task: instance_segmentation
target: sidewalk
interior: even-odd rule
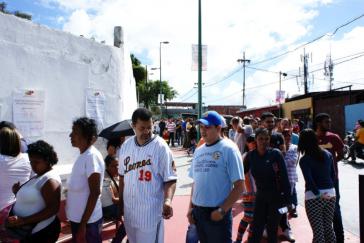
[[[165,243],[179,243],[185,242],[186,231],[188,224],[186,216],[190,195],[186,191],[190,192],[190,189],[186,190],[190,182],[186,177],[188,172],[189,162],[192,158],[187,156],[186,152],[180,148],[172,148],[173,154],[176,161],[177,168],[179,179],[177,186],[176,196],[174,198],[173,202],[174,214],[173,218],[165,221]],[[297,243],[307,243],[312,242],[312,231],[306,215],[305,208],[299,205],[297,209],[299,217],[290,220],[291,227]],[[238,201],[233,208],[233,240],[235,240],[239,223],[243,215],[243,209],[241,205],[241,201]],[[359,243],[360,241],[359,237],[349,232],[345,231],[345,243]]]
[[[191,158],[187,156],[185,150],[178,148],[172,148],[173,153],[176,163],[179,178],[177,184],[177,188],[175,196],[172,203],[174,211],[174,216],[170,219],[165,221],[165,243],[184,243],[188,224],[186,216],[187,211],[190,198],[190,186],[191,181],[187,176]],[[307,243],[312,242],[312,231],[303,206],[299,206],[297,208],[299,217],[290,220],[292,230],[297,243]],[[243,209],[241,205],[241,201],[238,201],[233,208],[233,240],[235,240],[239,223],[243,215]],[[115,225],[103,230],[103,236],[104,242],[110,242],[107,240],[111,239],[115,231]],[[360,241],[359,237],[349,232],[345,231],[345,243],[359,243]]]
[[[165,243],[185,243],[185,237],[188,224],[187,221],[186,214],[190,197],[191,196],[176,196],[173,201],[174,215],[172,219],[165,221]],[[307,243],[312,242],[312,233],[305,211],[304,207],[300,206],[299,205],[298,210],[299,218],[289,220],[297,243]],[[233,211],[233,240],[235,240],[239,223],[243,215],[243,210],[241,206],[241,201],[238,201],[235,205]],[[358,237],[348,232],[345,232],[345,243],[360,243],[359,237]]]

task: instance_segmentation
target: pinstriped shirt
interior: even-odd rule
[[[289,182],[292,184],[298,181],[298,178],[296,170],[297,163],[298,157],[297,145],[291,144],[290,145],[288,149],[287,147],[287,151],[284,157],[284,158],[286,165]]]
[[[147,142],[143,145],[138,145],[135,135],[124,142],[119,153],[119,174],[124,177],[124,190],[123,194],[124,200],[124,219],[130,226],[146,229],[150,229],[155,228],[157,224],[162,218],[162,210],[164,198],[164,183],[172,180],[176,180],[177,176],[174,165],[172,153],[168,146],[163,139],[158,136],[154,136]]]

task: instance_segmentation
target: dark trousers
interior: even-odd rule
[[[292,204],[293,204],[297,207],[298,204],[297,195],[296,187],[294,186],[292,191],[291,198]]]
[[[103,214],[103,218],[108,219],[117,219],[119,214],[119,206],[116,204],[112,204],[112,205],[105,207],[102,208]]]
[[[174,146],[174,137],[175,133],[173,132],[169,132],[169,140],[168,144],[171,144],[169,145]]]
[[[22,243],[52,243],[56,242],[59,236],[61,229],[61,225],[59,220],[57,216],[54,221],[49,225],[43,229],[31,235],[25,239],[20,241]]]
[[[102,239],[101,235],[102,229],[102,224],[103,220],[102,218],[97,221],[93,223],[88,223],[86,226],[86,242],[89,243],[102,243]],[[72,243],[77,243],[76,240],[76,234],[77,234],[80,223],[73,222],[71,221],[72,241]]]
[[[176,141],[178,145],[181,145],[183,143],[181,142],[182,132],[180,131],[176,131]]]
[[[364,144],[358,143],[360,142],[355,142],[350,148],[350,155],[352,158],[352,160],[356,160],[356,153],[358,150],[362,150],[364,146]],[[358,154],[359,158],[364,155],[360,152],[362,151],[358,151],[361,153]]]
[[[281,216],[278,211],[280,203],[279,202],[279,198],[280,198],[279,194],[275,194],[262,192],[257,192],[255,204],[254,215],[253,221],[251,226],[252,228],[252,236],[248,242],[251,243],[260,243],[265,225],[266,225],[268,236],[268,243],[277,243],[277,234],[278,226]]]
[[[333,223],[335,233],[336,237],[336,242],[339,243],[343,243],[344,241],[344,232],[342,220],[341,211],[339,203],[340,198],[339,185],[339,180],[335,180],[334,183],[336,196],[335,209]]]
[[[232,243],[232,214],[230,209],[223,218],[223,219],[217,222],[211,220],[211,215],[212,211],[216,210],[218,208],[202,207],[195,207],[192,212],[194,220],[195,220],[199,239],[201,243]]]

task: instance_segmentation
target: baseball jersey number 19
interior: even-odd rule
[[[151,181],[152,177],[152,173],[149,171],[140,170],[139,173],[140,173],[139,180],[142,181]]]

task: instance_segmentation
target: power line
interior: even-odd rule
[[[204,87],[205,87],[205,88],[213,86],[226,80],[238,72],[241,71],[240,66],[236,68],[232,71],[226,75],[221,79],[217,81],[209,83],[208,81]]]
[[[182,95],[178,97],[180,99],[188,94],[195,89],[193,88],[190,89],[190,90],[186,92]]]
[[[219,98],[208,102],[209,103],[215,102],[229,97],[235,95],[239,93],[242,93],[242,90],[241,90],[237,92],[235,92],[226,96],[222,97]]]
[[[359,58],[363,56],[364,56],[364,54],[360,54],[362,55],[359,55],[355,57],[353,57],[349,59],[336,63],[333,64],[336,66],[343,63],[354,60],[355,59]],[[318,68],[320,69],[316,69],[312,71],[309,72],[312,73],[323,70],[325,68]]]
[[[252,65],[255,65],[270,61],[276,59],[280,57],[288,54],[297,50],[314,42],[321,39],[322,38],[327,35],[326,33],[317,37],[312,40],[300,45],[293,49],[277,55],[254,63],[254,62],[248,66],[245,67],[253,69]],[[235,68],[226,75],[223,78],[216,81],[212,81],[216,78],[212,78],[206,82],[205,88],[207,88],[213,86],[226,80],[238,72],[242,70],[241,69],[240,64],[239,66]],[[332,35],[336,34],[338,30],[354,22],[363,17],[364,17],[364,14],[361,14],[361,15],[335,28],[335,29]],[[218,75],[214,76],[217,77]]]
[[[181,102],[183,102],[189,99],[195,95],[196,95],[198,91],[195,91],[193,94],[186,98],[180,101]]]
[[[293,49],[269,58],[261,60],[261,61],[254,62],[250,65],[255,65],[270,61],[278,58],[282,56],[286,55],[299,49],[308,45],[321,39],[328,34],[326,34],[326,33],[324,34],[319,36],[310,41],[307,42],[301,45],[300,45]],[[337,27],[332,34],[333,35],[335,35],[338,30],[350,24],[363,17],[364,17],[364,14],[361,14],[361,15]]]
[[[360,57],[364,55],[364,51],[363,51],[356,53],[352,54],[342,57],[333,60],[336,61],[341,60],[345,58],[352,57],[354,57],[353,58],[342,61],[343,62],[334,63],[334,65],[336,65],[352,60]],[[270,73],[277,74],[281,73],[278,71],[274,71],[266,69],[261,68],[257,68],[248,66],[246,68],[255,70]],[[292,72],[297,70],[293,70],[284,73],[288,73],[286,74],[293,77],[289,79],[295,78],[301,76],[299,75],[291,74],[288,72]],[[314,72],[325,69],[323,68],[322,68],[315,70],[310,72],[310,73]],[[313,66],[319,66],[325,63],[321,63],[312,65]]]

